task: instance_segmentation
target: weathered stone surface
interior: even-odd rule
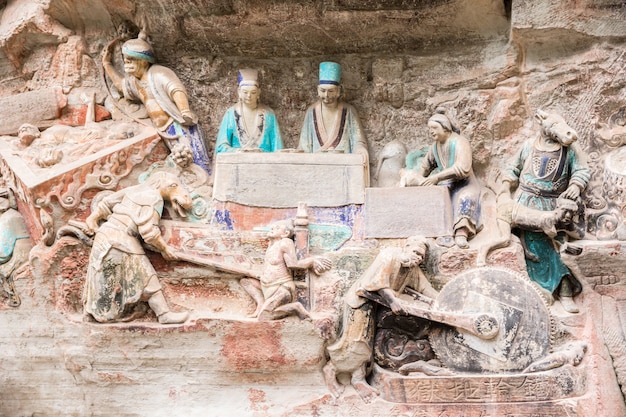
[[[596,122],[605,122],[625,105],[626,81],[623,76],[625,28],[622,0],[586,0],[574,2],[467,0],[421,2],[397,0],[383,2],[343,0],[142,1],[0,0],[0,95],[10,113],[14,95],[59,85],[69,91],[67,101],[76,100],[82,86],[107,91],[97,71],[101,46],[113,39],[122,22],[135,30],[145,23],[160,61],[181,75],[212,147],[222,113],[234,102],[236,71],[242,67],[260,68],[263,78],[263,101],[276,111],[287,146],[296,146],[305,108],[316,99],[317,65],[328,58],[343,64],[345,98],[357,107],[370,143],[371,164],[375,167],[384,144],[400,139],[412,151],[432,142],[423,125],[438,105],[451,109],[473,147],[476,173],[482,178],[505,161],[521,142],[537,132],[531,116],[538,107],[559,112],[579,133],[581,146],[589,153],[594,183],[585,193],[591,209],[603,209],[604,156],[612,149],[597,139]],[[0,306],[4,325],[0,329],[2,388],[0,414],[10,416],[131,416],[143,415],[340,416],[367,415],[483,417],[487,415],[626,416],[623,388],[626,382],[623,244],[612,240],[584,242],[581,257],[570,263],[583,280],[582,314],[568,316],[557,301],[550,310],[558,320],[558,337],[574,335],[591,343],[580,370],[587,376],[587,392],[564,400],[520,404],[479,402],[473,403],[419,404],[393,403],[380,399],[366,405],[351,388],[337,401],[332,401],[321,379],[322,343],[313,325],[290,321],[257,328],[245,319],[202,319],[197,326],[163,328],[133,323],[120,327],[84,325],[80,320],[81,256],[71,252],[48,274],[25,275],[16,281],[23,305],[16,311]],[[168,266],[179,271],[164,279],[176,302],[207,313],[241,316],[249,307],[234,278],[188,279],[198,271],[176,262]],[[376,244],[363,241],[363,207],[358,204],[327,211],[313,210],[313,219],[353,228],[353,253],[336,254],[335,261],[343,279],[324,285],[318,299],[329,312],[351,281],[366,268]],[[216,223],[227,230],[248,230],[296,214],[291,208],[254,211],[244,205],[216,203]],[[437,265],[431,265],[441,283],[474,264],[480,233],[467,251],[438,249]],[[517,242],[493,253],[486,262],[520,267],[522,248]],[[476,392],[469,377],[448,388],[462,398]],[[540,383],[523,386],[538,399],[547,387]],[[279,363],[276,375],[262,372],[275,360]],[[91,196],[88,192],[78,207],[86,212]],[[244,335],[249,333],[257,350],[252,353]],[[55,207],[51,214],[62,219],[65,210]],[[242,356],[233,358],[241,343]],[[381,246],[398,243],[380,240]]]
[[[443,186],[436,186],[432,187],[380,188],[366,188],[365,221],[365,238],[404,238],[414,235],[420,235],[428,237],[445,236],[452,236],[452,212],[448,188]]]
[[[355,154],[330,154],[282,153],[246,153],[218,154],[216,159],[214,192],[213,197],[220,201],[229,201],[249,206],[278,208],[297,207],[299,202],[303,202],[312,207],[336,207],[363,203],[365,184],[362,156]]]
[[[27,123],[33,124],[39,127],[47,127],[56,119],[60,117],[63,109],[67,104],[67,98],[63,93],[60,87],[45,89],[24,93],[4,98],[0,98],[0,108],[3,109],[0,115],[0,135],[12,134],[16,134],[20,125]]]

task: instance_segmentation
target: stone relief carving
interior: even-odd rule
[[[126,99],[143,103],[150,119],[170,149],[177,143],[182,143],[190,147],[192,151],[194,162],[210,173],[212,168],[205,142],[196,115],[190,108],[186,89],[175,73],[169,68],[156,64],[155,54],[150,43],[146,41],[147,35],[142,32],[138,38],[127,40],[122,46],[125,75],[121,74],[112,63],[112,49],[118,43],[117,39],[109,43],[103,52],[102,61],[104,69],[117,89]]]
[[[522,206],[543,211],[557,210],[556,216],[566,222],[565,232],[556,237],[556,227],[543,228],[538,232],[527,223],[521,226],[522,230],[521,239],[525,249],[527,269],[530,277],[551,294],[558,289],[558,296],[564,308],[570,312],[579,312],[572,298],[582,290],[581,284],[561,261],[559,253],[553,246],[563,243],[566,237],[583,238],[586,229],[577,225],[585,222],[583,211],[584,207],[580,197],[591,178],[585,155],[574,142],[578,139],[576,131],[570,127],[560,115],[537,110],[536,118],[540,125],[540,131],[537,137],[528,140],[511,160],[503,176],[503,182],[512,189],[516,189],[514,199],[516,203]]]
[[[375,329],[375,312],[373,300],[386,305],[397,315],[408,313],[399,298],[406,287],[422,292],[429,296],[437,294],[424,275],[419,270],[419,265],[423,260],[427,249],[425,239],[418,237],[408,238],[404,248],[388,248],[380,252],[373,262],[346,293],[344,301],[342,333],[338,340],[327,347],[328,361],[324,368],[325,380],[332,394],[337,397],[342,392],[342,387],[337,380],[337,375],[341,373],[349,373],[351,384],[366,402],[372,401],[379,393],[377,389],[369,385],[366,380],[368,366],[372,358]]]
[[[342,92],[341,81],[342,67],[336,62],[321,62],[319,68],[319,84],[317,89],[319,100],[307,109],[303,123],[298,147],[306,152],[326,152],[353,153],[362,155],[365,170],[366,186],[369,186],[369,156],[368,143],[356,110],[353,106],[341,100]]]
[[[10,307],[18,307],[21,302],[20,298],[15,289],[14,276],[19,273],[20,268],[28,267],[28,255],[32,247],[32,242],[29,235],[23,218],[17,209],[17,202],[12,192],[6,188],[1,188],[0,193],[0,278],[4,295],[8,298],[7,302]]]
[[[294,270],[304,270],[311,269],[318,275],[328,270],[332,265],[329,259],[322,257],[312,257],[298,258],[294,240],[295,224],[290,220],[273,223],[267,235],[269,243],[265,256],[263,269],[258,279],[252,278],[242,278],[240,282],[245,291],[252,297],[256,304],[256,310],[249,316],[262,321],[281,319],[290,315],[296,315],[301,319],[312,318],[301,303],[296,300],[296,285],[294,279]]]
[[[96,205],[93,212],[86,220],[86,234],[95,233],[84,290],[84,311],[88,318],[92,318],[99,322],[123,321],[131,319],[139,312],[136,308],[140,301],[146,301],[162,324],[182,323],[188,319],[188,312],[175,313],[171,311],[165,298],[155,270],[151,264],[142,246],[142,241],[150,248],[160,252],[166,260],[176,260],[176,255],[164,240],[158,226],[164,207],[164,200],[168,200],[179,214],[191,207],[191,198],[177,177],[165,171],[151,175],[146,182],[103,197]],[[104,220],[104,224],[98,225],[100,220]]]
[[[244,338],[258,329],[275,329],[284,325],[311,326],[329,361],[316,359],[332,397],[351,402],[349,384],[365,402],[423,403],[549,401],[581,396],[587,391],[588,353],[594,341],[578,339],[582,334],[569,334],[571,323],[588,312],[553,317],[552,293],[556,292],[567,314],[580,311],[573,299],[588,283],[613,285],[620,280],[614,276],[595,282],[572,261],[589,244],[568,242],[590,236],[604,243],[624,239],[622,176],[623,155],[618,148],[606,159],[601,191],[608,206],[585,213],[593,196],[585,191],[593,176],[576,144],[577,133],[558,115],[538,110],[539,136],[524,144],[503,173],[488,184],[495,197],[496,230],[481,230],[481,204],[485,201],[473,168],[472,149],[451,118],[438,112],[428,120],[430,138],[437,141],[423,153],[423,163],[410,170],[406,140],[385,141],[373,177],[378,187],[446,185],[450,190],[454,209],[453,246],[448,236],[411,237],[407,239],[363,239],[361,202],[331,211],[316,207],[308,213],[299,208],[295,222],[273,220],[294,217],[294,206],[259,207],[236,203],[227,194],[218,213],[213,204],[210,159],[186,91],[176,73],[156,64],[152,47],[143,35],[122,44],[125,76],[114,67],[112,56],[117,40],[106,46],[101,60],[110,79],[124,97],[142,103],[170,153],[159,155],[155,138],[130,144],[145,132],[145,125],[117,120],[96,123],[94,95],[88,101],[87,122],[82,126],[24,126],[5,141],[32,172],[60,173],[38,189],[29,190],[7,153],[2,153],[1,173],[26,208],[37,208],[9,218],[15,204],[1,214],[0,221],[41,232],[37,239],[53,254],[77,253],[63,247],[71,236],[92,247],[83,280],[84,314],[100,323],[134,321],[151,308],[160,324],[204,325],[210,320],[235,322]],[[318,101],[307,110],[299,144],[305,152],[350,153],[360,154],[369,180],[369,149],[355,109],[341,100],[341,66],[326,61],[320,65]],[[239,70],[239,102],[225,113],[215,147],[216,153],[240,150],[277,151],[284,147],[274,112],[259,103],[258,70]],[[484,266],[494,250],[521,246],[527,255],[526,267],[535,284],[547,275],[537,270],[564,258],[556,274],[539,288],[515,272],[499,267],[465,270],[475,252],[478,266]],[[20,305],[12,280],[26,264],[32,242],[27,233],[19,233],[12,256],[0,266],[0,276],[11,307]],[[392,66],[400,72],[375,84],[374,98],[398,110],[415,99],[401,80],[405,65],[401,61]],[[188,314],[185,302],[192,298],[198,311],[219,299],[210,292],[223,289],[239,308],[226,319]],[[596,138],[609,147],[623,146],[623,108],[597,129]],[[335,221],[315,244],[309,242],[309,222],[330,220]],[[70,172],[60,172],[75,157],[94,154],[94,160]],[[458,268],[445,269],[441,260],[460,252]],[[266,239],[247,225],[265,225],[272,222]],[[227,233],[214,227],[217,216],[229,220]],[[65,361],[73,376],[81,374],[70,356]],[[252,297],[255,312],[245,319],[244,307]],[[148,255],[144,248],[159,251],[169,263]],[[200,256],[187,252],[193,245],[206,251]],[[506,129],[506,111],[500,109],[499,122]],[[88,207],[95,190],[110,190],[93,198],[97,202]],[[349,231],[340,240],[338,223]],[[339,320],[338,337],[328,340]],[[244,226],[236,224],[241,217],[251,221]],[[490,258],[490,264],[498,266],[502,258]],[[374,76],[379,77],[385,66],[381,63]],[[81,296],[80,291],[70,290],[71,297]],[[232,176],[239,183],[237,165]],[[310,279],[309,270],[321,276]],[[332,246],[332,253],[318,254]],[[478,231],[488,237],[479,241]]]
[[[416,186],[445,185],[450,191],[453,209],[454,242],[461,250],[469,247],[468,240],[474,236],[479,228],[480,208],[480,197],[481,189],[472,169],[472,151],[468,140],[459,134],[459,130],[445,114],[437,113],[429,119],[428,124],[430,135],[435,141],[424,157],[418,170],[403,170],[400,182],[400,186]]]
[[[251,69],[241,69],[238,76],[238,103],[227,110],[222,120],[218,134],[215,149],[217,153],[239,151],[258,151],[273,152],[281,150],[284,146],[275,113],[269,108],[259,103],[261,90],[258,71]]]

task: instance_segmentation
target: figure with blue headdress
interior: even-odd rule
[[[121,74],[113,65],[111,61],[111,51],[114,41],[107,47],[103,56],[103,67],[114,85],[123,95],[126,99],[143,103],[150,119],[170,150],[176,143],[184,143],[191,148],[194,162],[210,174],[211,170],[211,165],[205,142],[198,121],[197,115],[190,109],[187,91],[178,77],[171,69],[157,64],[154,52],[151,45],[146,40],[145,34],[141,33],[138,38],[126,41],[122,46],[125,76]]]
[[[318,92],[319,100],[307,109],[300,137],[299,148],[307,152],[333,152],[362,154],[364,162],[366,187],[369,183],[369,157],[367,141],[357,113],[353,106],[341,100],[341,66],[334,62],[322,62],[320,66]]]
[[[238,103],[229,108],[224,116],[219,130],[215,149],[217,153],[241,151],[256,151],[273,152],[283,149],[283,142],[275,113],[269,107],[259,104],[260,90],[258,71],[253,69],[241,69],[238,74]]]

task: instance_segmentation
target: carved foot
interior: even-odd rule
[[[370,403],[379,395],[379,391],[375,388],[371,386],[364,380],[354,381],[353,379],[352,384],[355,389],[359,394],[365,403]]]
[[[334,366],[332,362],[328,362],[323,368],[323,372],[325,381],[331,394],[334,398],[338,398],[344,390],[344,387],[340,384],[338,382],[336,378],[336,371]]]
[[[562,306],[566,312],[576,314],[574,313],[579,313],[579,308],[576,304],[571,296],[560,296],[560,301]]]
[[[170,311],[159,316],[158,319],[159,323],[164,324],[177,324],[184,323],[189,317],[189,312],[172,312]]]
[[[470,247],[469,246],[468,241],[466,236],[461,234],[457,234],[454,239],[457,246],[462,249],[466,249]]]
[[[420,372],[426,375],[431,376],[451,376],[456,374],[447,369],[424,361],[420,359],[419,361],[403,365],[399,370],[399,373],[403,375],[407,375],[412,372]]]

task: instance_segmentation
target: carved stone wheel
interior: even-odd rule
[[[434,307],[441,311],[472,315],[486,313],[496,318],[498,327],[495,337],[488,339],[480,338],[464,330],[448,326],[442,326],[434,330],[430,336],[431,345],[440,361],[450,369],[461,372],[498,373],[509,373],[523,370],[529,365],[547,354],[550,347],[551,318],[547,307],[542,297],[529,281],[511,270],[487,267],[464,272],[445,285],[438,296]],[[491,329],[494,324],[488,320],[478,325],[482,328]]]

